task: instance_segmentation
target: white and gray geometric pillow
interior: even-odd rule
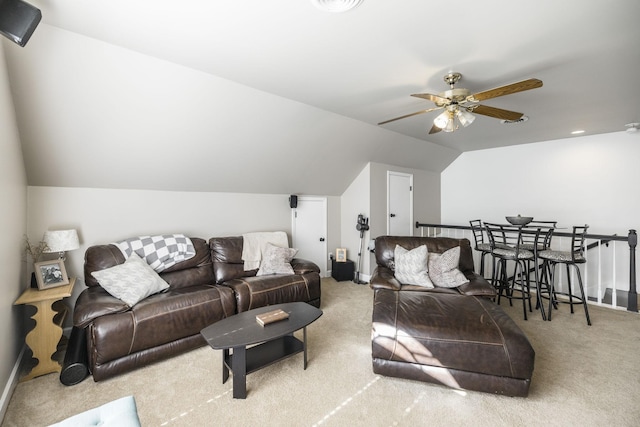
[[[433,289],[434,286],[428,275],[428,251],[425,244],[409,251],[401,246],[397,244],[394,251],[394,257],[395,269],[394,276],[402,285],[415,285]]]
[[[429,275],[432,281],[436,286],[450,288],[456,287],[466,283],[469,281],[458,268],[460,256],[460,247],[458,246],[446,251],[442,254],[431,253],[429,256]]]
[[[124,302],[131,307],[143,299],[153,294],[166,290],[169,286],[149,265],[134,252],[130,256],[124,263],[105,269],[90,273],[108,293]]]
[[[298,249],[278,247],[268,242],[265,246],[265,253],[263,254],[259,269],[255,275],[260,276],[276,274],[294,274],[294,271],[290,263],[291,261],[298,251]]]

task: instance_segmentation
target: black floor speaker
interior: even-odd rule
[[[85,330],[74,326],[69,339],[62,369],[60,375],[60,382],[65,385],[69,386],[77,384],[84,380],[89,374],[88,366],[86,334]]]

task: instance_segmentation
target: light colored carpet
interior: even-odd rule
[[[348,282],[337,282],[329,278],[322,281],[323,316],[308,327],[309,365],[305,372],[299,354],[247,376],[247,400],[233,399],[231,395],[232,378],[225,384],[221,384],[221,352],[206,347],[104,382],[96,383],[90,378],[75,386],[67,387],[59,382],[58,375],[52,374],[19,384],[11,400],[2,426],[43,426],[127,395],[135,395],[142,426],[428,426],[640,426],[640,318],[637,314],[590,306],[593,326],[587,327],[582,310],[570,315],[568,306],[562,305],[551,322],[543,322],[535,311],[527,322],[522,319],[521,305],[501,304],[526,333],[536,351],[536,364],[529,398],[513,398],[475,392],[461,392],[425,383],[378,376],[372,372],[370,338],[373,291],[369,287]]]

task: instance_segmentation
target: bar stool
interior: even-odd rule
[[[533,251],[521,248],[523,226],[495,224],[485,222],[484,224],[490,243],[492,255],[497,263],[493,273],[492,282],[498,292],[497,301],[498,305],[503,295],[509,299],[510,305],[513,305],[512,299],[521,299],[523,303],[523,309],[524,319],[527,320],[527,302],[530,313],[532,311],[529,274],[527,268],[527,263],[536,259]],[[513,276],[509,277],[507,271],[509,261],[514,262]],[[513,292],[519,292],[521,296],[515,296]]]
[[[491,247],[490,243],[484,241],[484,233],[481,220],[471,220],[470,225],[473,233],[475,245],[475,249],[481,253],[480,262],[480,275],[484,278],[485,256],[487,255],[491,255]],[[492,275],[493,273],[493,265],[492,267]]]
[[[548,320],[551,320],[552,310],[554,306],[557,310],[557,303],[562,302],[570,305],[572,315],[574,312],[573,304],[581,304],[583,305],[587,323],[590,327],[591,323],[588,310],[587,301],[581,276],[579,265],[587,262],[584,256],[584,249],[585,235],[589,225],[584,226],[574,226],[572,236],[571,246],[569,251],[561,251],[548,249],[541,251],[538,255],[549,267],[551,277],[548,282],[549,306]],[[566,267],[568,290],[567,292],[560,292],[555,290],[555,268],[557,264],[564,264]],[[573,294],[570,266],[573,266],[577,277],[581,296],[579,297]],[[568,301],[564,300],[558,300],[557,295],[563,295],[568,297]]]
[[[557,221],[531,221],[523,227],[520,248],[532,251],[535,259],[527,261],[527,274],[534,273],[536,286],[536,309],[540,309],[542,317],[546,321],[546,315],[541,295],[543,286],[548,289],[548,285],[544,280],[549,276],[544,274],[545,262],[539,258],[539,253],[550,248],[551,242]]]

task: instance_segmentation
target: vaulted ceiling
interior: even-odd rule
[[[30,185],[339,195],[369,161],[440,172],[464,151],[567,138],[579,128],[586,135],[622,131],[627,123],[640,121],[640,3],[636,0],[543,0],[526,4],[509,0],[430,2],[422,0],[384,1],[366,0],[358,7],[341,15],[320,11],[308,0],[178,1],[154,0],[29,0],[44,16],[26,48],[3,42]],[[424,92],[436,94],[448,89],[442,77],[452,70],[463,75],[457,86],[476,92],[534,77],[545,82],[541,88],[484,101],[489,106],[525,113],[528,121],[509,125],[481,115],[470,126],[451,133],[427,134],[437,112],[422,114],[380,126],[381,121],[432,107],[432,102],[409,95]]]

